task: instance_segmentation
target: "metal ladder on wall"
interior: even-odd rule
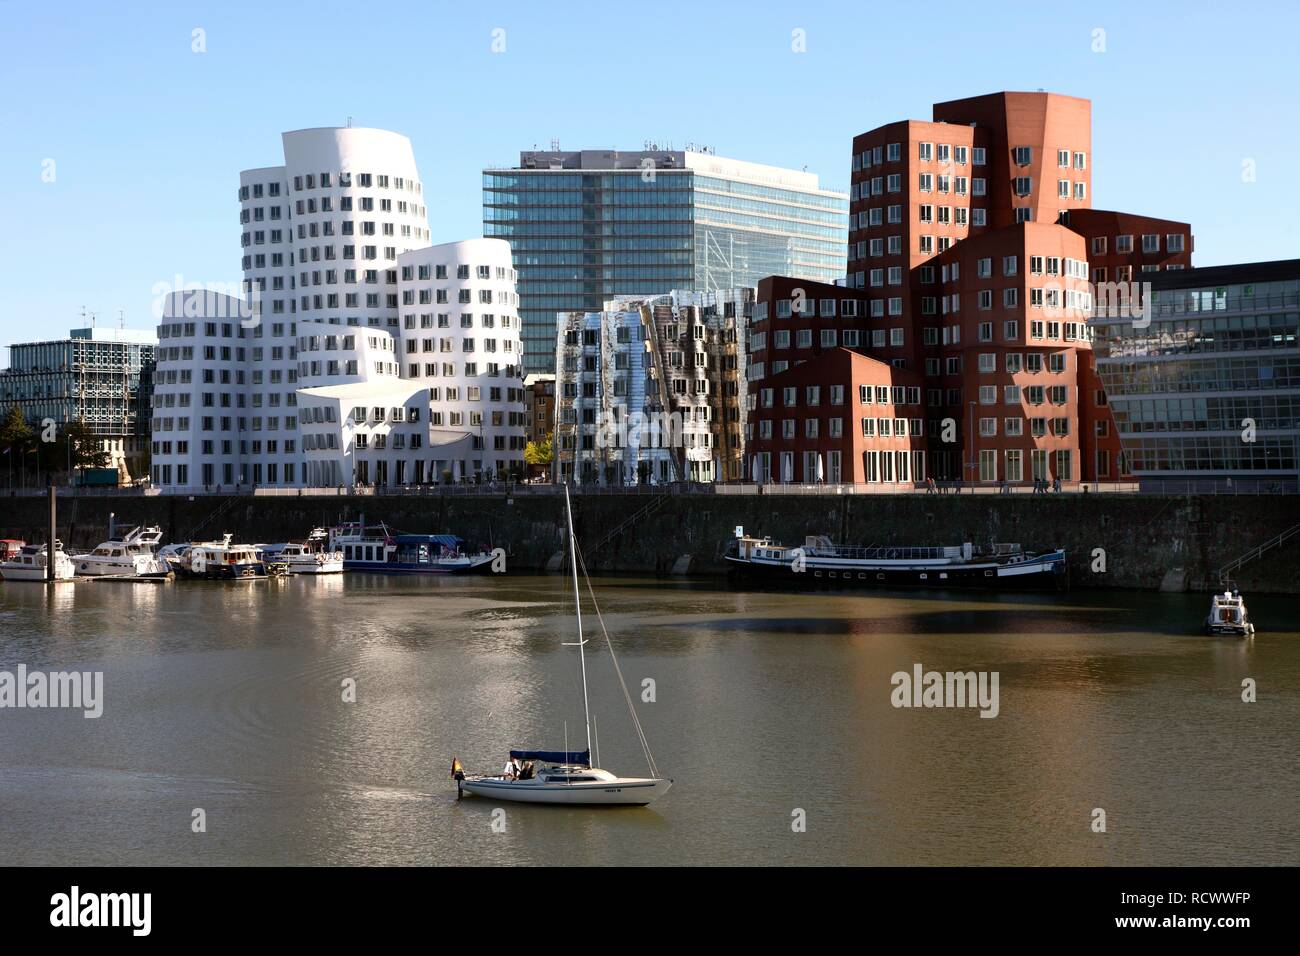
[[[1283,544],[1300,533],[1300,524],[1296,524],[1218,569],[1217,573],[1218,585],[1224,585],[1228,583],[1230,574],[1250,562],[1255,560],[1267,552]]]
[[[640,520],[659,510],[672,495],[665,493],[656,496],[608,532],[592,547],[584,549],[584,553],[588,558],[606,546]]]
[[[187,542],[195,542],[197,533],[217,518],[231,509],[236,502],[242,499],[244,495],[232,495],[224,500],[217,508],[191,529],[188,536],[180,539]]]

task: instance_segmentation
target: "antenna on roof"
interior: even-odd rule
[[[347,117],[346,124],[347,128],[352,128],[353,123],[353,119],[350,115]]]
[[[120,309],[118,311],[118,323],[119,329],[125,329],[125,323],[124,310]]]

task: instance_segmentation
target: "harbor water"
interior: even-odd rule
[[[402,577],[351,574],[254,582],[0,584],[0,670],[103,672],[101,717],[70,708],[0,708],[0,864],[403,864],[857,864],[1204,865],[1300,863],[1300,643],[1293,599],[1250,596],[1254,639],[1208,638],[1199,633],[1209,597],[1116,591],[1039,594],[889,593],[786,593],[634,577],[593,580],[607,628],[661,773],[676,781],[668,794],[649,808],[573,808],[458,800],[448,769],[455,756],[471,771],[499,771],[509,748],[581,749],[586,743],[574,630],[571,582],[566,576]],[[589,674],[601,766],[623,776],[647,770],[595,614],[586,613]],[[925,671],[997,674],[996,717],[973,707],[897,707],[894,675]]]

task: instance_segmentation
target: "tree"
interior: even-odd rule
[[[110,455],[103,449],[101,440],[94,434],[90,427],[79,421],[74,421],[63,426],[61,430],[61,439],[59,446],[63,453],[63,462],[64,466],[70,459],[72,469],[91,468],[107,468],[110,463]]]
[[[23,457],[30,452],[35,438],[35,433],[27,423],[21,411],[17,406],[13,406],[0,424],[0,453],[5,454],[9,461],[10,483],[12,487],[14,466],[16,461],[21,464]]]
[[[534,466],[548,466],[552,464],[554,456],[553,447],[553,432],[539,442],[528,442],[524,452],[524,459],[527,464]]]

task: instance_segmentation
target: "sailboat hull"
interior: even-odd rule
[[[621,778],[589,784],[548,783],[536,780],[513,781],[502,778],[467,778],[462,783],[463,790],[478,796],[515,802],[578,805],[644,806],[666,793],[672,784],[672,780],[651,778]]]

